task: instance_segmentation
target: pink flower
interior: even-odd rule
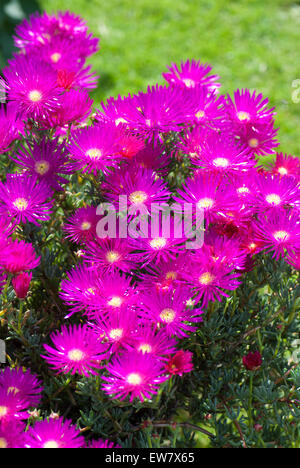
[[[259,369],[262,364],[262,357],[258,350],[254,352],[249,352],[247,355],[243,356],[243,364],[247,370],[254,371]]]
[[[193,355],[190,351],[179,350],[170,358],[166,365],[166,369],[170,374],[182,376],[183,373],[187,373],[192,371],[193,370],[193,366],[192,359]]]
[[[20,299],[25,299],[27,295],[32,277],[32,273],[28,273],[24,272],[25,273],[21,273],[12,279],[12,284],[17,297]]]

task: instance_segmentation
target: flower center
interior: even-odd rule
[[[237,190],[237,192],[241,194],[244,193],[250,193],[250,191],[248,187],[239,187]]]
[[[210,198],[206,197],[204,198],[199,200],[197,204],[198,208],[211,208],[214,204],[214,200]]]
[[[173,309],[169,308],[165,308],[160,314],[160,316],[159,316],[162,321],[166,323],[170,323],[174,321],[176,314],[176,313]]]
[[[43,448],[49,449],[58,448],[59,448],[59,443],[54,440],[48,440],[50,441],[45,442],[43,446]]]
[[[273,233],[273,237],[278,241],[283,241],[288,239],[289,238],[289,234],[288,232],[283,230],[278,230],[280,231],[277,231]]]
[[[115,328],[117,329],[112,329],[109,333],[109,337],[113,340],[117,340],[121,338],[123,335],[123,329],[119,328]]]
[[[115,297],[112,297],[112,299],[108,301],[108,305],[114,307],[120,307],[123,301],[121,300],[123,299],[117,296],[113,296]]]
[[[38,174],[43,175],[44,175],[49,171],[50,165],[47,161],[43,160],[38,162],[35,165],[35,170]]]
[[[217,167],[227,167],[229,164],[229,160],[225,158],[220,157],[213,159],[213,165]]]
[[[129,197],[130,202],[134,204],[140,204],[147,200],[148,196],[147,195],[144,191],[136,191],[132,193],[131,194]]]
[[[177,272],[173,271],[169,271],[168,273],[167,271],[166,277],[167,281],[169,279],[174,280],[176,279],[178,275]]]
[[[199,283],[203,285],[209,285],[214,281],[215,277],[214,275],[209,272],[208,272],[201,274],[199,278]]]
[[[97,160],[101,158],[102,156],[102,151],[99,149],[95,148],[91,148],[86,152],[86,156],[93,160]]]
[[[115,120],[115,124],[116,126],[120,123],[125,123],[126,125],[127,121],[125,119],[120,117],[121,118],[119,118]]]
[[[250,114],[247,112],[243,111],[239,111],[238,113],[237,111],[237,118],[241,121],[249,121],[250,119]]]
[[[50,58],[53,63],[57,63],[61,58],[61,54],[57,52],[55,53],[53,53],[50,57]]]
[[[205,116],[205,112],[203,110],[199,110],[195,115],[196,118],[199,119],[203,118]]]
[[[281,200],[280,196],[276,194],[270,194],[266,196],[266,200],[269,204],[276,205],[276,206],[280,204]]]
[[[82,223],[81,226],[81,230],[84,231],[90,230],[91,226],[91,223],[87,221],[86,221]]]
[[[248,141],[248,145],[252,148],[257,148],[259,144],[259,140],[255,138],[250,138]]]
[[[144,343],[142,344],[140,344],[139,348],[138,346],[138,351],[140,351],[145,354],[146,353],[150,353],[152,352],[152,348],[150,344]]]
[[[5,438],[1,437],[0,438],[0,449],[4,448],[4,449],[8,447],[8,444]]]
[[[42,98],[42,93],[40,91],[36,90],[31,90],[33,91],[30,91],[28,95],[29,99],[33,102],[37,102],[41,100]]]
[[[106,258],[109,263],[113,263],[119,260],[120,256],[118,252],[114,251],[110,251],[106,254]]]
[[[8,412],[8,408],[5,406],[0,406],[0,418],[5,416]]]
[[[156,238],[150,241],[150,246],[154,249],[158,249],[163,248],[166,244],[167,242],[165,238]]]
[[[87,295],[93,295],[94,297],[95,293],[95,290],[97,290],[93,287],[91,287],[87,289],[86,288],[85,295],[89,296]]]
[[[186,87],[191,88],[195,87],[196,84],[194,80],[187,78],[186,79],[182,79],[182,81],[185,85]]]
[[[13,387],[9,387],[7,391],[8,393],[11,392],[15,394],[19,393],[21,391],[17,388],[12,386]]]
[[[79,362],[83,360],[85,355],[80,349],[73,349],[68,353],[68,357],[71,361],[78,362]]]
[[[140,385],[142,381],[142,380],[141,376],[137,373],[130,373],[127,377],[127,382],[132,385]]]
[[[277,171],[278,171],[278,173],[282,175],[286,175],[288,174],[288,170],[284,167],[279,167]]]
[[[20,211],[25,211],[27,209],[28,205],[28,201],[24,198],[17,198],[13,203],[14,207],[18,209]]]

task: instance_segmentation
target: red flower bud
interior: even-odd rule
[[[27,295],[32,277],[32,273],[21,273],[12,279],[12,284],[14,288],[16,294],[19,299],[25,299]]]
[[[254,371],[258,369],[261,366],[262,362],[262,358],[260,353],[258,352],[260,351],[255,351],[254,353],[250,352],[245,356],[243,356],[243,364],[247,370]]]

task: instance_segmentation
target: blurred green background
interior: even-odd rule
[[[161,74],[169,63],[192,58],[211,63],[221,78],[223,92],[231,92],[238,88],[257,89],[270,99],[271,105],[277,108],[277,124],[280,128],[281,151],[299,155],[300,102],[300,67],[298,58],[300,49],[300,2],[289,0],[232,0],[135,0],[0,0],[1,45],[0,58],[2,65],[12,52],[11,34],[15,24],[27,14],[38,9],[50,12],[68,9],[85,18],[91,31],[101,39],[101,50],[89,61],[100,75],[99,89],[93,93],[97,105],[109,96],[145,90],[148,84],[163,83]],[[293,97],[299,99],[299,103],[293,102]]]

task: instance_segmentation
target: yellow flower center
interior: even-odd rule
[[[57,63],[61,58],[61,54],[57,52],[55,53],[53,53],[50,57],[50,58],[53,63]]]
[[[68,357],[71,361],[78,362],[82,361],[84,358],[85,354],[79,349],[74,349],[70,351],[69,350]]]
[[[237,192],[241,194],[244,193],[250,193],[250,192],[249,188],[245,187],[239,187],[237,190]]]
[[[243,111],[239,111],[237,114],[237,118],[241,121],[249,121],[250,119],[250,114],[247,112]]]
[[[142,381],[142,380],[141,376],[137,373],[130,373],[127,377],[127,382],[132,385],[140,385]]]
[[[275,205],[279,205],[281,201],[281,199],[279,195],[272,193],[274,194],[270,194],[266,196],[266,201],[270,204]]]
[[[177,272],[173,271],[169,271],[168,273],[167,271],[166,277],[167,281],[169,279],[174,280],[176,279],[178,275]]]
[[[99,149],[95,148],[91,148],[86,152],[86,156],[93,160],[97,160],[101,158],[102,156],[102,151]]]
[[[259,144],[259,140],[255,138],[250,138],[248,141],[248,145],[252,148],[257,148]]]
[[[115,328],[117,329],[112,329],[109,333],[109,337],[113,340],[117,340],[121,338],[123,335],[123,329],[119,328]]]
[[[123,301],[121,300],[123,299],[117,296],[113,296],[115,297],[112,297],[112,299],[108,301],[108,305],[112,307],[120,307]]]
[[[44,448],[48,449],[59,448],[59,443],[54,440],[50,440],[45,443],[44,442],[43,448]]]
[[[203,285],[209,285],[214,281],[215,277],[214,275],[209,272],[204,272],[206,273],[201,274],[199,278],[199,283]]]
[[[286,175],[288,174],[288,170],[284,167],[279,167],[278,169],[278,173],[282,175]]]
[[[134,204],[140,204],[147,200],[148,196],[147,196],[146,192],[142,191],[136,191],[132,193],[131,193],[129,197],[130,202]]]
[[[13,387],[9,387],[7,391],[9,394],[10,392],[16,394],[20,392],[21,391],[17,388],[12,386]]]
[[[81,229],[82,231],[86,231],[90,229],[91,227],[91,223],[87,221],[83,222],[81,225]]]
[[[203,110],[199,110],[195,115],[195,117],[199,119],[205,116],[205,112]]]
[[[118,252],[114,251],[110,251],[106,254],[106,258],[109,263],[113,263],[119,260],[120,256]]]
[[[138,351],[140,351],[145,354],[146,353],[151,353],[152,349],[151,345],[146,343],[142,343],[144,344],[140,344],[139,348],[138,346]]]
[[[43,160],[38,162],[35,165],[35,170],[38,174],[43,175],[44,175],[49,171],[50,165],[47,161]]]
[[[204,198],[199,200],[197,204],[198,208],[203,208],[203,209],[207,208],[211,208],[214,204],[214,200],[210,198],[206,197]]]
[[[150,241],[150,246],[154,249],[158,249],[162,248],[166,245],[167,241],[165,238],[156,238]]]
[[[1,437],[0,438],[0,449],[4,449],[8,447],[8,444],[5,438]]]
[[[283,230],[278,230],[280,231],[277,231],[273,233],[273,237],[278,241],[288,240],[287,239],[289,238],[289,234],[288,232]]]
[[[176,312],[173,309],[169,308],[165,308],[167,309],[163,309],[159,316],[162,321],[166,323],[170,323],[173,322],[176,316]]]
[[[18,209],[20,211],[25,211],[27,209],[28,205],[28,201],[24,198],[17,198],[13,203],[14,207]]]
[[[95,295],[95,291],[96,289],[92,287],[89,288],[85,290],[85,295]]]
[[[8,410],[9,409],[5,406],[0,406],[0,418],[5,416],[7,414]]]
[[[127,123],[127,121],[123,118],[119,118],[115,120],[115,123],[116,127],[119,123]]]
[[[187,79],[182,79],[183,84],[184,83],[186,87],[191,88],[195,87],[196,84],[194,80],[186,78]]]
[[[225,158],[219,157],[217,159],[216,157],[213,161],[214,166],[219,167],[227,167],[229,164],[229,160]]]
[[[33,91],[30,91],[28,95],[29,99],[33,102],[37,102],[41,100],[42,98],[42,93],[40,91],[36,90],[31,90]]]

